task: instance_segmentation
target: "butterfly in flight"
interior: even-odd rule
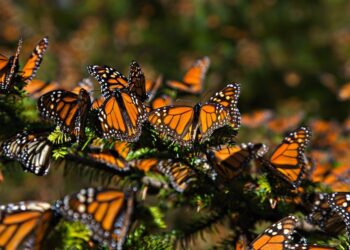
[[[40,40],[36,46],[25,64],[19,73],[21,80],[29,84],[36,75],[37,71],[39,68],[43,59],[43,55],[44,55],[48,47],[49,42],[47,37],[45,37]]]
[[[51,165],[51,157],[53,146],[51,142],[47,138],[47,134],[41,134],[39,133],[35,134],[26,132],[28,131],[24,131],[5,141],[2,146],[2,151],[6,157],[17,160],[21,163],[24,170],[29,171],[39,176],[47,174]]]
[[[137,83],[130,87],[129,84],[128,79],[120,73],[113,69],[107,66],[98,66],[88,66],[88,72],[98,80],[101,85],[102,94],[105,99],[104,101],[98,110],[98,119],[99,119],[103,135],[105,138],[109,138],[131,142],[137,141],[141,133],[141,127],[143,123],[147,118],[146,108],[142,102],[133,91],[137,91]]]
[[[61,200],[57,201],[55,205],[58,211],[66,220],[79,221],[87,226],[92,232],[92,238],[101,244],[106,244],[113,249],[121,249],[126,238],[131,222],[131,217],[134,205],[134,196],[132,191],[128,192],[121,192],[114,189],[90,188],[80,190],[78,193],[66,196]]]
[[[201,142],[209,138],[210,136],[216,129],[229,125],[232,120],[230,113],[231,109],[227,109],[223,104],[230,103],[237,103],[230,95],[225,96],[224,92],[221,91],[214,95],[215,98],[211,98],[205,104],[197,103],[194,107],[190,106],[168,106],[156,109],[150,112],[148,119],[151,125],[155,127],[160,134],[169,137],[181,145],[188,146],[192,145],[195,142]],[[226,88],[231,88],[231,83]],[[224,103],[225,97],[228,101]]]
[[[41,249],[44,245],[43,243],[48,233],[54,226],[57,221],[55,214],[49,203],[34,201],[25,201],[27,202],[22,202],[4,205],[0,205],[0,248],[5,250],[28,249],[32,249],[37,250]]]
[[[12,89],[13,86],[15,82],[15,77],[18,70],[19,65],[18,62],[19,56],[22,46],[22,40],[19,40],[17,48],[15,55],[8,58],[0,53],[0,93],[5,93]]]
[[[159,171],[160,172],[167,176],[167,177],[170,181],[171,184],[176,191],[181,193],[183,192],[191,186],[196,180],[196,176],[194,171],[187,165],[180,162],[175,161],[171,160],[163,160],[165,161],[160,161],[157,167]]]
[[[97,162],[101,163],[108,167],[109,169],[120,172],[129,171],[130,167],[127,161],[126,162],[126,158],[130,150],[130,147],[129,147],[127,142],[115,142],[113,148],[111,149],[103,149],[100,147],[90,146],[90,152],[88,153],[88,157],[93,160]]]
[[[267,149],[263,150],[267,146],[260,143],[259,144],[247,143],[241,143],[243,144],[230,146],[231,145],[222,145],[208,150],[207,157],[214,167],[217,173],[223,178],[227,180],[231,180],[242,172],[249,163],[249,162],[257,157],[259,152],[266,151]]]
[[[51,91],[45,94],[39,98],[38,103],[38,108],[41,116],[45,119],[51,120],[55,122],[60,128],[64,132],[72,135],[76,137],[79,143],[85,136],[85,125],[87,117],[91,104],[90,95],[84,88],[80,88],[79,94],[72,92],[64,90],[57,90]]]
[[[210,61],[208,57],[204,57],[200,59],[194,62],[194,63],[187,71],[183,77],[182,81],[178,81],[172,80],[167,81],[167,85],[171,87],[180,91],[189,93],[194,94],[199,94],[202,92],[205,75],[207,71],[210,64]]]
[[[310,141],[311,133],[311,129],[308,127],[300,127],[294,131],[289,133],[271,155],[268,160],[264,158],[261,158],[261,162],[279,176],[296,189],[300,185],[304,172],[305,166],[307,163],[307,158],[305,155],[305,150],[308,145]]]

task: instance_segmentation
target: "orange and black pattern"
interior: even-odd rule
[[[91,103],[90,96],[88,92],[83,88],[81,88],[79,94],[76,94],[72,92],[63,90],[57,90],[49,92],[39,98],[38,103],[38,108],[41,115],[44,119],[52,120],[59,126],[61,130],[72,135],[74,135],[79,142],[85,135],[85,124],[87,116]]]
[[[129,171],[130,169],[129,163],[127,162],[126,158],[130,150],[128,143],[124,142],[115,142],[113,148],[111,149],[103,149],[100,147],[95,147],[91,146],[88,155],[89,158],[97,162],[101,163],[105,165],[112,170],[120,171],[124,172],[125,171]]]
[[[208,57],[204,57],[204,58],[197,60],[188,70],[185,74],[182,80],[183,81],[177,81],[173,80],[167,81],[167,85],[173,88],[183,92],[186,92],[194,94],[200,94],[202,91],[204,78],[210,64],[210,61]]]
[[[43,55],[44,55],[48,47],[49,42],[47,37],[43,37],[39,42],[34,49],[32,53],[23,67],[20,73],[21,78],[23,82],[29,83],[36,75],[37,71],[39,68],[43,59]]]
[[[42,249],[44,240],[48,233],[48,231],[55,223],[54,213],[49,203],[34,201],[29,201],[25,202],[4,205],[0,205],[0,248],[5,250],[28,249],[38,250]]]
[[[163,76],[158,76],[156,80],[154,81],[150,80],[146,80],[145,83],[145,87],[148,98],[147,100],[149,101],[153,100],[157,93],[160,86],[161,86],[163,78],[161,77]]]
[[[25,90],[28,94],[28,95],[34,99],[38,99],[39,98],[43,95],[51,91],[55,90],[59,88],[59,85],[55,82],[48,82],[50,81],[45,82],[41,80],[35,79],[32,80],[32,81],[25,86],[24,86],[23,90]]]
[[[305,167],[307,163],[307,159],[305,155],[305,150],[309,143],[310,142],[311,132],[310,128],[306,127],[301,127],[296,130],[290,133],[286,136],[282,142],[275,150],[270,157],[268,161],[264,161],[264,164],[274,171],[276,173],[295,188],[299,186],[302,179]]]
[[[114,189],[90,188],[80,190],[78,193],[65,196],[61,201],[57,201],[55,206],[59,212],[65,219],[75,221],[79,220],[83,224],[87,225],[92,232],[92,238],[101,244],[105,244],[114,249],[121,249],[127,235],[131,221],[131,217],[134,205],[134,197],[132,192],[124,193]]]
[[[6,93],[13,89],[12,88],[15,82],[15,77],[18,70],[19,65],[18,60],[19,60],[19,56],[22,46],[22,40],[19,40],[17,48],[15,55],[8,58],[0,53],[0,93]]]
[[[258,157],[258,152],[260,152],[267,147],[263,144],[241,143],[243,144],[230,146],[231,145],[222,145],[215,148],[211,148],[206,155],[214,167],[215,171],[223,178],[228,180],[232,179],[241,173],[249,163],[252,160]]]
[[[187,165],[180,162],[178,162],[171,160],[166,160],[164,161],[160,161],[157,167],[159,171],[167,176],[171,184],[175,190],[179,192],[183,192],[189,188],[196,180],[196,176],[194,171]]]
[[[122,74],[111,67],[107,66],[102,66],[95,65],[91,66],[88,66],[87,69],[89,74],[97,79],[97,81],[101,84],[101,88],[102,94],[106,99],[111,96],[111,95],[115,89],[121,89],[128,88],[129,86],[129,81],[127,77]]]
[[[146,87],[145,78],[144,74],[140,66],[136,61],[132,61],[130,65],[129,78],[129,90],[136,95],[141,102],[147,101],[148,97],[146,91]]]
[[[124,90],[114,91],[112,95],[105,100],[101,106],[98,111],[98,119],[99,119],[104,139],[105,138],[112,138],[118,140],[122,140],[130,142],[133,142],[137,140],[141,134],[142,125],[147,118],[146,109],[144,105],[134,94]]]
[[[175,140],[175,141],[181,145],[189,146],[196,142],[201,142],[209,138],[212,133],[217,129],[230,124],[231,118],[229,110],[215,101],[210,101],[203,104],[199,103],[193,107],[189,106],[168,106],[157,109],[150,112],[148,119],[151,125],[155,127],[160,134]]]
[[[298,221],[297,221],[296,217],[292,216],[288,216],[273,224],[269,227],[261,234],[249,245],[249,249],[258,250],[289,250],[288,245],[292,239],[292,235]]]

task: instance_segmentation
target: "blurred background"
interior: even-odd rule
[[[221,0],[182,0],[178,1],[162,0],[148,1],[126,0],[16,0],[0,0],[0,53],[10,56],[14,53],[18,40],[21,36],[24,41],[21,62],[28,56],[38,40],[47,35],[50,39],[50,45],[37,77],[42,80],[54,80],[66,87],[73,86],[82,78],[88,76],[86,66],[90,64],[107,64],[127,74],[130,61],[134,59],[140,63],[144,69],[147,78],[154,79],[160,73],[167,79],[179,79],[194,60],[207,55],[212,61],[205,84],[204,98],[230,82],[240,82],[242,87],[239,107],[243,114],[267,108],[287,117],[303,110],[306,118],[320,118],[342,122],[348,117],[350,89],[346,84],[350,81],[350,2],[343,0],[287,1],[265,0],[247,1]],[[52,192],[46,189],[37,190],[31,183],[38,182],[45,186],[50,185],[59,187],[63,177],[54,173],[49,173],[56,178],[42,178],[33,176],[9,178],[0,187],[1,202],[15,201],[23,198],[50,199],[58,198],[64,191],[59,188]],[[8,189],[20,188],[21,192],[5,195]],[[75,181],[64,181],[70,183]]]

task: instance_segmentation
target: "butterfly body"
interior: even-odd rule
[[[136,141],[139,137],[141,133],[141,126],[143,122],[147,119],[146,109],[142,102],[133,94],[125,90],[117,90],[108,98],[107,98],[99,109],[99,118],[101,125],[102,130],[104,138],[111,138],[119,140],[124,140],[130,142]]]

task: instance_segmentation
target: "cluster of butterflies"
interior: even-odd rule
[[[85,188],[74,194],[68,195],[52,204],[41,201],[25,201],[3,205],[0,206],[0,248],[8,250],[25,249],[42,249],[49,233],[53,230],[59,221],[63,219],[69,221],[79,221],[87,226],[92,232],[92,240],[98,244],[107,246],[111,249],[121,249],[126,238],[132,219],[132,215],[134,207],[134,194],[132,190],[122,192],[115,189],[105,188]]]
[[[176,192],[184,192],[197,183],[197,172],[188,161],[181,159],[155,157],[128,160],[128,155],[133,149],[131,143],[138,141],[146,124],[151,125],[160,137],[175,142],[179,145],[196,151],[195,157],[214,169],[216,179],[229,182],[246,170],[252,161],[269,170],[284,183],[299,191],[301,182],[306,179],[324,178],[335,175],[327,173],[316,174],[319,168],[317,164],[305,151],[310,142],[311,128],[302,126],[289,133],[268,157],[268,148],[265,144],[259,143],[226,144],[213,146],[197,147],[206,143],[217,129],[228,127],[238,130],[241,123],[241,116],[237,106],[240,90],[239,83],[229,84],[206,101],[193,106],[181,105],[174,105],[172,98],[168,95],[158,93],[162,80],[161,76],[155,81],[146,80],[140,65],[134,60],[130,65],[128,78],[110,66],[88,66],[88,72],[100,83],[102,96],[96,97],[92,95],[94,89],[92,82],[86,79],[81,82],[72,90],[60,89],[57,83],[33,79],[40,65],[48,44],[47,38],[43,38],[37,45],[24,67],[20,71],[18,60],[22,42],[20,41],[15,55],[9,58],[1,55],[0,62],[0,93],[5,94],[15,91],[17,83],[26,82],[24,89],[30,97],[38,100],[38,109],[41,117],[54,123],[64,133],[76,139],[79,146],[86,138],[85,132],[88,124],[95,127],[97,136],[112,142],[112,147],[107,147],[98,137],[89,145],[84,158],[103,165],[106,169],[124,173],[131,171],[156,172],[166,175]],[[53,213],[85,223],[94,231],[94,237],[98,241],[115,246],[123,242],[128,228],[130,215],[113,217],[107,216],[105,222],[101,213],[109,213],[108,205],[104,205],[98,210],[99,202],[108,202],[112,208],[130,214],[132,201],[116,191],[106,191],[106,197],[94,202],[100,192],[89,188],[76,195],[68,196],[56,204],[56,209],[42,203],[25,203],[21,206],[5,206],[0,217],[2,222],[13,213],[30,211],[37,209],[36,214],[44,224],[34,222],[33,230],[25,231],[34,233],[30,243],[43,240],[43,232],[37,236],[36,230],[46,230]],[[34,132],[23,131],[1,142],[2,153],[5,157],[19,161],[25,170],[38,175],[46,175],[53,161],[51,157],[56,145],[48,139],[49,132]],[[297,222],[294,217],[288,217],[270,227],[251,244],[249,249],[331,249],[290,242],[290,237]],[[168,81],[167,86],[180,92],[198,94],[202,93],[204,77],[209,66],[209,59],[205,57],[194,63],[186,73],[181,81]],[[323,228],[327,228],[325,220],[333,221],[333,217],[348,224],[347,210],[339,210],[335,207],[345,207],[346,201],[339,205],[326,199],[316,199],[313,210],[309,217],[311,222]],[[270,121],[271,115],[265,112],[251,116],[242,116],[242,123],[246,125],[269,122],[269,127],[279,129],[299,123],[301,114],[291,118],[294,122]],[[1,234],[6,227],[0,227],[0,243],[6,242],[5,246],[23,243],[10,237],[5,242],[1,237],[7,237],[11,233]],[[119,197],[115,205],[111,205],[110,197]],[[312,128],[321,134],[320,126],[312,124]]]

